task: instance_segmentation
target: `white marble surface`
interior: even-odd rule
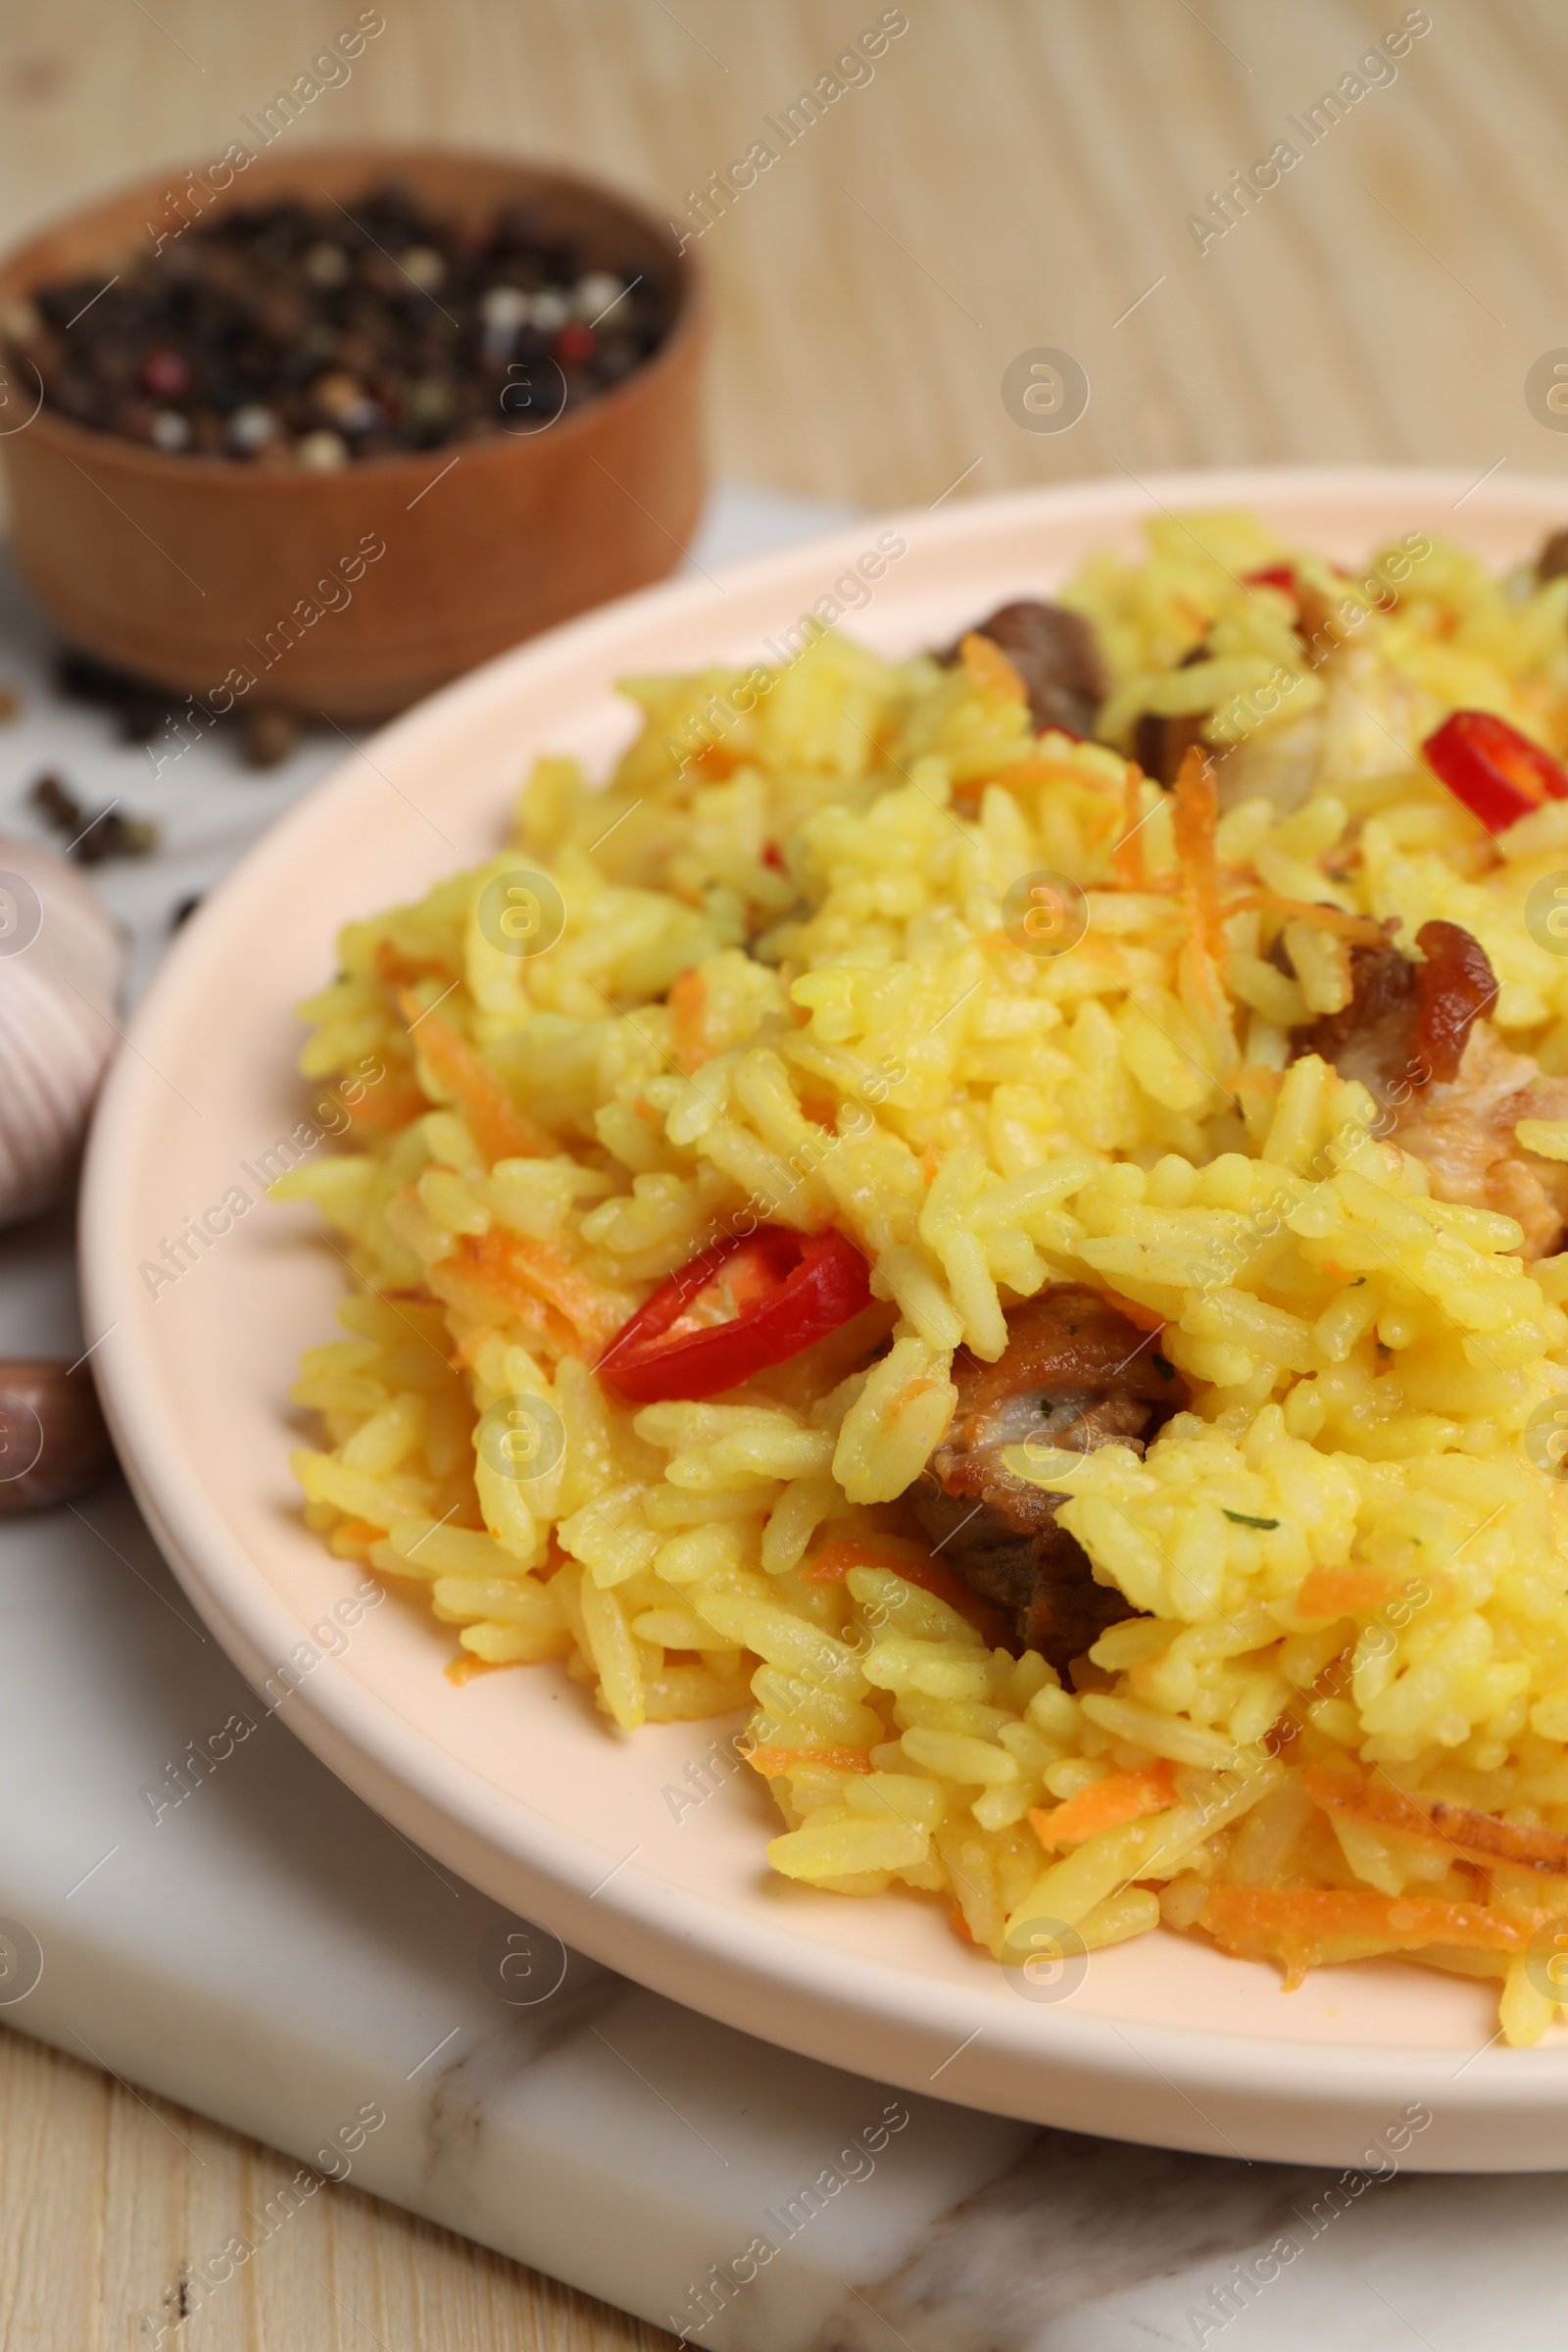
[[[0,1532],[0,1918],[13,1924],[0,1953],[0,2020],[272,2143],[301,2159],[300,2195],[330,2194],[327,2173],[381,2194],[724,2352],[1126,2352],[1154,2343],[1361,2352],[1406,2342],[1437,2352],[1501,2352],[1560,2340],[1568,2315],[1568,2186],[1557,2178],[1346,2177],[1177,2155],[1039,2132],[833,2072],[705,2021],[553,1944],[417,1854],[318,1765],[249,1690],[190,1613],[118,1481],[67,1510]],[[100,869],[148,969],[174,901],[209,882],[267,817],[332,764],[338,746],[316,739],[270,778],[254,779],[216,742],[154,780],[146,754],[117,749],[97,715],[61,711],[39,688],[42,625],[0,586],[0,682],[24,686],[25,714],[1,736],[0,808],[14,808],[38,767],[56,766],[84,797],[162,815],[169,849],[148,866]],[[65,1215],[0,1238],[0,1353],[79,1348]],[[734,495],[721,502],[703,561],[743,552],[833,516]],[[167,1790],[188,1743],[233,1748],[174,1805]]]

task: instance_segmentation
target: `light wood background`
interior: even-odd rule
[[[719,298],[711,432],[716,468],[728,477],[879,507],[1095,474],[1254,461],[1399,460],[1568,473],[1568,445],[1529,413],[1523,379],[1537,357],[1568,342],[1568,13],[1550,0],[1430,0],[1431,29],[1232,231],[1200,254],[1185,219],[1287,130],[1405,12],[1396,0],[904,0],[909,28],[703,240]],[[577,161],[645,193],[673,215],[882,12],[878,0],[381,0],[387,28],[286,135],[292,140],[403,135],[449,138]],[[0,2030],[0,2338],[9,2352],[120,2352],[188,2258],[220,2243],[291,2165]],[[157,165],[206,162],[359,11],[356,0],[52,0],[47,12],[16,1],[0,15],[0,238]],[[314,2203],[170,2342],[200,2352],[459,2352],[634,2344],[654,2331],[345,2187]],[[1023,431],[1002,406],[1001,376],[1017,353],[1045,345],[1070,351],[1091,378],[1088,414],[1058,435]]]

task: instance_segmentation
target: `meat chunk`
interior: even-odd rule
[[[1470,933],[1447,921],[1432,920],[1420,927],[1416,943],[1427,958],[1421,974],[1420,1017],[1416,1042],[1417,1055],[1433,1081],[1447,1082],[1457,1077],[1473,1025],[1494,1003],[1498,986],[1486,953]]]
[[[1318,1053],[1344,1076],[1363,1083],[1386,1113],[1378,1128],[1425,1164],[1435,1198],[1497,1210],[1521,1223],[1527,1259],[1553,1253],[1561,1247],[1568,1216],[1568,1166],[1525,1151],[1513,1131],[1521,1120],[1568,1120],[1568,1078],[1547,1077],[1531,1057],[1509,1051],[1483,1016],[1497,993],[1490,961],[1472,935],[1450,922],[1431,921],[1416,936],[1426,960],[1417,964],[1390,944],[1351,951],[1352,999],[1346,1008],[1298,1033],[1297,1053]]]
[[[1416,943],[1425,960],[1416,963],[1391,943],[1351,950],[1351,1001],[1341,1012],[1321,1017],[1298,1044],[1298,1054],[1317,1053],[1345,1077],[1359,1080],[1382,1102],[1394,1089],[1455,1079],[1473,1024],[1496,998],[1497,985],[1487,955],[1470,933],[1455,924],[1436,919],[1421,926]]]
[[[1209,713],[1164,716],[1146,711],[1137,718],[1133,739],[1133,757],[1144,773],[1168,788],[1174,786],[1187,752],[1195,746],[1208,750],[1203,731]]]
[[[1080,1285],[1056,1286],[1009,1314],[1007,1348],[997,1363],[984,1363],[960,1348],[952,1368],[959,1398],[952,1425],[910,1496],[916,1515],[935,1547],[971,1590],[1009,1612],[1018,1648],[1038,1648],[1059,1671],[1085,1652],[1105,1627],[1135,1612],[1118,1590],[1096,1583],[1086,1551],[1055,1520],[1065,1494],[1045,1491],[1015,1477],[1004,1464],[1004,1451],[1036,1437],[1061,1448],[1086,1452],[1119,1443],[1141,1454],[1159,1425],[1188,1400],[1173,1367],[1158,1352],[1156,1335],[1141,1331],[1102,1296]]]
[[[1568,1121],[1568,1078],[1546,1076],[1532,1057],[1506,1049],[1488,1022],[1474,1027],[1452,1082],[1432,1084],[1412,1096],[1394,1132],[1394,1141],[1426,1164],[1433,1194],[1439,1199],[1488,1208],[1516,1219],[1524,1230],[1523,1255],[1528,1261],[1556,1253],[1563,1246],[1568,1217],[1568,1164],[1544,1158],[1521,1147],[1513,1131],[1520,1120]]]
[[[1143,772],[1169,789],[1175,784],[1188,750],[1196,745],[1208,752],[1203,730],[1211,714],[1207,711],[1166,717],[1147,710],[1138,717],[1133,732],[1133,756]],[[1176,667],[1190,668],[1211,659],[1206,638],[1189,651]]]
[[[1340,1012],[1321,1016],[1309,1028],[1295,1033],[1295,1058],[1316,1054],[1344,1078],[1361,1083],[1381,1104],[1389,1100],[1390,1088],[1411,1083],[1420,1011],[1420,968],[1390,942],[1382,947],[1355,947],[1350,954],[1351,999]]]
[[[1035,731],[1055,728],[1081,738],[1092,736],[1097,710],[1110,690],[1108,678],[1090,624],[1080,615],[1061,607],[1035,600],[1021,600],[1005,605],[975,625],[975,633],[989,638],[1006,656],[1027,690]],[[958,658],[956,644],[938,657],[949,665]]]

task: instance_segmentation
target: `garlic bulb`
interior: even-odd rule
[[[47,1205],[69,1179],[80,1149],[90,1107],[118,1036],[113,1023],[125,962],[120,932],[89,883],[61,858],[34,841],[0,835],[0,1225],[9,1224]]]

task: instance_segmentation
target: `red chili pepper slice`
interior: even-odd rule
[[[1435,774],[1491,834],[1499,835],[1548,800],[1568,799],[1568,772],[1547,753],[1495,713],[1468,709],[1453,713],[1422,744],[1423,755]]]
[[[1269,587],[1277,589],[1295,598],[1298,596],[1295,571],[1292,565],[1287,564],[1254,570],[1243,576],[1245,584],[1253,587]]]
[[[611,1342],[597,1367],[601,1380],[630,1401],[698,1400],[739,1386],[759,1371],[787,1360],[853,1318],[870,1302],[869,1268],[860,1251],[835,1231],[811,1238],[787,1228],[761,1228],[753,1236],[716,1245],[667,1279]]]

